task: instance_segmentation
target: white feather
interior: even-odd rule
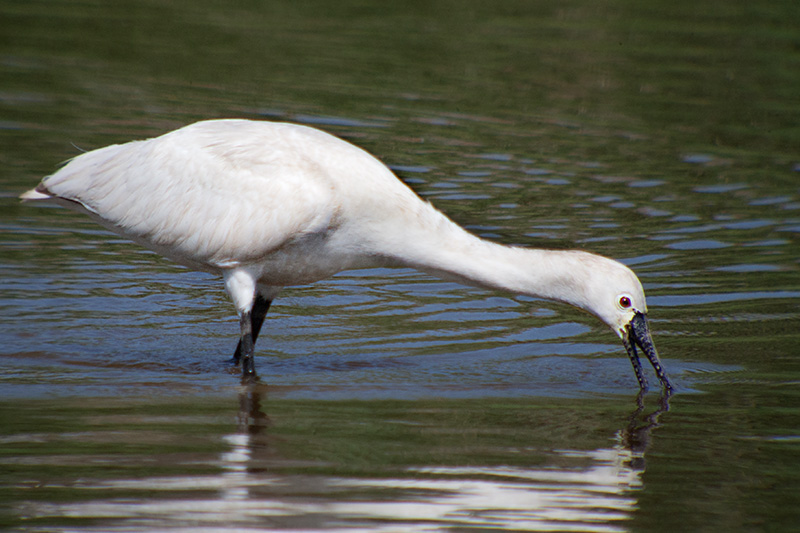
[[[621,263],[585,252],[534,250],[502,246],[472,236],[415,194],[374,157],[351,144],[313,128],[290,124],[239,120],[216,120],[196,123],[157,138],[111,146],[79,155],[21,198],[40,201],[47,199],[89,214],[106,227],[191,268],[225,276],[226,286],[240,314],[251,308],[255,291],[273,298],[283,286],[310,283],[347,269],[379,265],[405,265],[469,284],[563,301],[595,314],[621,335],[636,310],[647,311],[643,291],[637,277]],[[630,309],[620,309],[619,295],[627,295],[634,302]]]

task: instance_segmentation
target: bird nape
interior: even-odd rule
[[[294,124],[232,119],[197,122],[155,138],[109,146],[79,155],[20,197],[25,201],[55,203],[83,213],[108,229],[189,268],[221,276],[240,318],[240,339],[232,361],[241,365],[243,380],[255,380],[254,345],[272,301],[284,287],[312,283],[344,270],[380,266],[404,266],[470,285],[558,301],[590,312],[614,330],[626,347],[641,389],[648,389],[637,351],[645,353],[666,393],[674,390],[659,361],[647,323],[645,293],[636,275],[627,266],[608,258],[578,250],[561,251],[505,246],[473,236],[415,194],[382,163],[362,149],[318,129]]]

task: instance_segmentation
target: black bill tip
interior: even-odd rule
[[[652,365],[658,378],[666,392],[672,392],[674,388],[668,379],[659,359],[656,349],[651,336],[647,320],[645,314],[637,311],[632,319],[626,326],[625,336],[623,334],[623,341],[634,368],[641,389],[645,390],[649,387],[643,372],[636,347],[640,348]]]

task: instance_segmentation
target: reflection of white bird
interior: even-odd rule
[[[565,302],[596,315],[620,335],[627,348],[642,389],[647,386],[637,354],[637,345],[645,352],[665,388],[672,388],[659,362],[647,326],[645,296],[635,273],[617,261],[580,251],[554,251],[504,246],[474,237],[416,195],[375,158],[359,148],[319,130],[298,125],[241,120],[216,120],[196,123],[156,138],[110,146],[80,155],[20,198],[53,202],[85,213],[107,228],[188,267],[221,275],[240,316],[241,338],[233,360],[242,362],[243,376],[254,376],[253,346],[271,302],[283,287],[317,281],[347,269],[385,265],[407,266],[467,284]]]

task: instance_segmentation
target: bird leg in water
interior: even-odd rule
[[[272,302],[257,294],[250,315],[252,342],[255,345],[267,313]],[[242,342],[240,338],[233,356],[230,362],[234,365],[238,365],[240,361],[242,352]]]
[[[240,321],[241,330],[240,349],[240,357],[242,365],[242,377],[243,381],[248,379],[255,378],[255,373],[253,357],[254,355],[254,344],[252,332],[251,312],[243,312]]]
[[[260,296],[257,296],[251,311],[242,313],[240,320],[241,335],[240,340],[233,358],[233,363],[238,364],[241,360],[242,368],[242,376],[244,380],[255,378],[254,357],[254,345],[259,333],[270,305],[271,301],[266,300]]]

